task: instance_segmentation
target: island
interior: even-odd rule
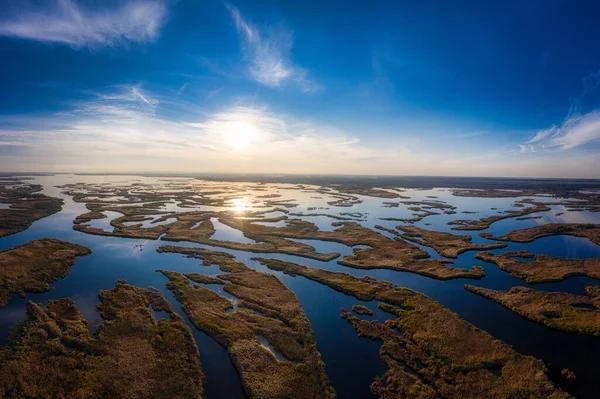
[[[600,279],[600,258],[578,259],[580,258],[565,258],[553,257],[546,255],[535,255],[528,251],[510,251],[499,255],[495,255],[488,252],[478,252],[475,256],[475,258],[483,261],[496,264],[502,270],[507,272],[512,276],[524,280],[529,284],[553,282],[561,281],[569,277],[578,276],[586,276],[591,278]],[[531,261],[521,261],[515,258],[525,258]]]
[[[90,212],[79,216],[84,221],[91,217],[100,217],[98,212],[110,211],[121,212],[123,216],[110,221],[114,231],[107,231],[89,226],[76,220],[73,229],[91,234],[136,238],[159,239],[166,241],[186,241],[219,247],[256,253],[279,253],[304,257],[326,262],[338,258],[340,253],[319,253],[312,246],[295,240],[316,240],[337,242],[350,246],[365,246],[369,248],[355,248],[352,255],[346,256],[337,262],[345,266],[363,269],[389,269],[404,272],[410,272],[442,280],[464,278],[480,279],[485,275],[482,268],[474,267],[470,270],[452,267],[445,261],[424,259],[430,256],[418,247],[403,240],[393,240],[356,222],[346,221],[333,223],[335,231],[321,231],[315,224],[299,219],[287,219],[289,212],[278,208],[259,211],[247,212],[245,218],[233,211],[197,211],[170,213],[151,207],[139,205],[122,205],[118,206],[95,203],[85,203]],[[245,237],[251,239],[255,243],[246,243],[213,239],[214,230],[213,219],[242,232]],[[144,220],[150,215],[160,215],[153,223],[173,218],[173,223],[144,228],[140,222]],[[275,227],[257,223],[258,222],[272,219],[276,221],[286,220],[286,227]],[[415,203],[434,208],[450,206],[437,201],[423,201]],[[263,215],[275,211],[281,211],[286,215],[266,219]]]
[[[558,292],[551,292],[536,290],[526,287],[514,287],[507,291],[496,290],[469,285],[463,287],[469,291],[496,302],[524,317],[552,328],[570,332],[588,334],[600,336],[600,286],[589,286],[585,289],[590,296],[580,296],[568,293]]]
[[[406,240],[410,241],[433,248],[436,252],[445,257],[452,258],[457,258],[459,254],[473,250],[483,251],[507,247],[505,243],[479,244],[474,244],[471,237],[467,235],[457,235],[449,233],[423,229],[415,226],[397,226],[396,228],[404,232],[399,236]]]
[[[361,319],[342,308],[341,314],[358,332],[360,336],[383,341],[380,354],[388,368],[386,374],[373,382],[371,390],[377,397],[464,398],[488,398],[527,397],[559,399],[571,397],[555,388],[548,378],[546,368],[542,362],[534,358],[517,353],[512,348],[472,325],[428,297],[417,292],[366,276],[358,278],[346,273],[332,272],[274,259],[256,258],[266,267],[294,276],[302,276],[364,301],[378,300],[386,303],[378,305],[380,309],[397,317],[384,323]]]
[[[451,228],[454,230],[484,230],[490,227],[491,224],[500,220],[512,218],[523,217],[534,213],[551,211],[551,208],[546,204],[530,200],[521,200],[516,202],[515,206],[521,209],[517,210],[505,210],[503,215],[490,216],[475,220],[455,220],[448,222],[448,225],[454,225],[459,226]],[[532,205],[528,207],[524,207],[525,204]]]
[[[255,271],[226,253],[201,248],[161,247],[158,252],[175,252],[201,260],[204,265],[216,264],[225,273],[216,277],[227,293],[238,299],[235,303],[202,284],[215,284],[214,277],[207,280],[194,274],[183,275],[176,272],[160,270],[168,279],[167,286],[174,294],[194,326],[213,338],[228,350],[233,363],[240,375],[244,391],[249,398],[271,399],[284,398],[334,398],[335,394],[330,384],[308,320],[296,296],[275,276]],[[190,285],[190,280],[198,283]]]
[[[13,179],[0,182],[0,196],[2,204],[9,204],[9,207],[0,209],[0,237],[4,237],[10,235],[23,231],[30,227],[32,223],[38,220],[51,215],[60,211],[63,204],[63,200],[59,198],[50,197],[40,193],[42,189],[41,185],[30,184],[18,179]]]
[[[24,298],[26,292],[33,292],[38,293],[50,290],[49,284],[59,278],[63,278],[67,275],[77,256],[84,256],[90,254],[91,250],[83,246],[55,239],[46,238],[37,240],[0,252],[0,307],[6,306],[10,299],[11,295],[16,294]]]
[[[582,223],[549,223],[528,228],[515,230],[509,233],[499,237],[495,237],[488,233],[480,233],[481,237],[501,241],[510,241],[522,243],[531,242],[541,237],[559,235],[567,235],[586,238],[600,246],[600,225],[596,224]]]
[[[137,288],[119,280],[114,289],[99,292],[100,303],[99,308],[103,321],[93,336],[88,330],[86,321],[80,314],[74,301],[68,298],[49,301],[46,309],[41,305],[29,301],[27,308],[28,318],[16,328],[11,345],[0,351],[0,396],[6,398],[147,398],[154,399],[173,398],[182,399],[203,397],[203,374],[199,357],[199,352],[190,329],[156,290]],[[156,321],[149,309],[167,312],[171,318]]]

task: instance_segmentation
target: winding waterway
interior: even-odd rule
[[[73,219],[87,210],[83,203],[77,203],[55,186],[77,182],[126,184],[130,182],[155,184],[158,179],[135,176],[59,176],[36,176],[33,182],[44,186],[43,194],[62,198],[65,204],[60,212],[36,222],[25,231],[0,239],[0,251],[40,238],[51,237],[83,245],[91,249],[93,254],[78,259],[65,278],[54,282],[50,291],[39,294],[27,294],[25,298],[13,297],[8,305],[0,310],[0,342],[5,343],[12,326],[26,318],[25,310],[28,299],[45,305],[48,300],[69,297],[73,299],[93,332],[101,320],[98,310],[98,291],[113,288],[117,280],[125,280],[130,284],[142,287],[155,286],[183,317],[194,333],[206,377],[205,394],[208,399],[244,398],[239,378],[225,349],[192,325],[171,292],[165,286],[166,279],[157,269],[218,275],[222,272],[215,266],[202,266],[200,261],[172,253],[157,253],[155,249],[170,242],[91,235],[73,230]],[[327,262],[279,254],[260,255],[359,276],[369,275],[426,294],[473,324],[512,346],[520,353],[537,357],[546,363],[554,383],[561,384],[560,371],[565,367],[575,372],[577,379],[563,387],[580,398],[600,398],[600,385],[597,381],[600,365],[596,360],[600,355],[600,340],[596,337],[553,330],[519,316],[501,305],[464,290],[463,284],[506,290],[514,286],[530,286],[523,281],[512,277],[492,264],[476,260],[472,250],[453,260],[456,267],[482,266],[487,276],[480,280],[459,279],[442,281],[414,274],[387,270],[358,270],[339,265],[336,260]],[[220,248],[213,248],[231,254],[254,269],[275,275],[296,294],[309,319],[330,380],[340,399],[371,397],[369,386],[375,377],[387,370],[378,353],[381,343],[359,337],[349,323],[339,316],[340,308],[350,309],[352,305],[363,304],[376,313],[362,318],[384,320],[391,316],[377,309],[377,302],[364,302],[302,277],[292,277],[271,270],[250,259],[257,254]],[[290,209],[293,213],[326,214],[361,212],[360,223],[372,229],[376,225],[392,228],[400,223],[379,218],[409,218],[413,213],[405,205],[384,208],[383,203],[397,200],[358,196],[363,202],[349,207],[335,207],[327,204],[325,197],[298,189],[275,190],[285,199],[294,199],[298,206]],[[442,214],[429,216],[416,223],[417,227],[451,232],[448,221],[459,219],[477,219],[510,209],[518,198],[482,198],[454,197],[448,189],[404,190],[401,195],[410,197],[410,201],[437,200],[456,206],[456,214]],[[600,257],[600,247],[586,239],[566,236],[543,237],[529,244],[510,243],[506,249],[491,251],[496,253],[526,249],[536,254],[582,258]],[[559,206],[553,206],[551,211],[538,214],[543,218],[525,220],[505,219],[492,224],[485,232],[501,235],[513,230],[551,222],[577,222],[600,223],[600,213],[570,212]],[[584,286],[599,282],[585,277],[573,277],[559,283],[537,284],[531,287],[536,289],[584,294]],[[215,239],[254,243],[237,230],[214,221]],[[322,252],[340,252],[342,256],[352,253],[352,248],[338,243],[309,240],[301,240]],[[301,217],[324,230],[332,230],[336,219],[325,216]],[[91,221],[90,226],[112,231],[111,220],[122,215],[117,212],[106,212],[107,218]],[[491,242],[478,236],[479,231],[452,232],[471,235],[475,243]],[[168,204],[169,212],[187,212],[191,209]],[[180,246],[207,247],[196,243],[178,242]],[[434,250],[424,247],[433,258],[442,258]],[[274,222],[274,227],[284,226],[284,222]],[[144,227],[157,225],[145,220]],[[202,210],[226,208],[198,207]]]

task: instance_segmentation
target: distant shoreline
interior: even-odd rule
[[[418,176],[399,176],[343,175],[328,174],[318,175],[284,174],[245,174],[223,173],[158,173],[140,172],[138,173],[73,173],[79,176],[136,176],[165,178],[170,177],[179,178],[183,177],[201,179],[211,181],[242,182],[281,183],[327,185],[336,184],[350,184],[374,187],[431,188],[436,187],[498,189],[514,188],[519,189],[559,189],[580,190],[596,188],[600,190],[600,179],[560,178],[532,178],[510,177],[464,177]],[[27,172],[0,172],[0,177],[64,175],[69,173]]]

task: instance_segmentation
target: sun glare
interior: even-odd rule
[[[236,212],[241,213],[248,208],[244,199],[235,199],[233,202],[233,208]]]
[[[228,145],[236,149],[243,149],[248,147],[255,139],[257,135],[257,131],[256,127],[252,124],[247,122],[230,122],[226,127],[224,133],[224,137]]]

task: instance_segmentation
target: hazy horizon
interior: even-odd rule
[[[503,2],[498,4],[385,2],[331,1],[325,3],[261,1],[117,1],[101,2],[66,0],[49,2],[8,0],[0,14],[0,83],[0,170],[5,172],[210,174],[215,173],[465,177],[600,178],[600,53],[594,40],[600,32],[595,16],[600,8],[595,2],[580,2],[577,7],[567,2]]]

